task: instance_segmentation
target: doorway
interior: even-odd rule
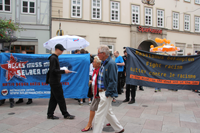
[[[149,51],[148,52],[150,51],[150,46],[153,45],[155,47],[159,46],[157,44],[157,43],[152,40],[146,40],[142,42],[141,43],[138,47],[138,49],[145,51]]]

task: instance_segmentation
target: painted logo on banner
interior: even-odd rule
[[[7,89],[3,89],[1,92],[2,95],[4,96],[8,95],[8,90]]]
[[[26,75],[25,77],[24,73],[22,73],[22,68],[25,68],[25,64],[29,61],[19,62],[17,62],[17,57],[16,60],[12,54],[10,56],[10,61],[9,59],[8,63],[4,64],[1,65],[2,68],[6,70],[6,81],[9,82],[14,76],[24,78],[26,79]]]

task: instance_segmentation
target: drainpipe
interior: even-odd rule
[[[49,25],[50,35],[49,33],[50,37],[49,40],[51,38],[52,34],[52,0],[50,0],[49,7]],[[50,55],[52,52],[52,50],[50,50]]]

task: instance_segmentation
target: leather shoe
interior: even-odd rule
[[[27,105],[32,103],[32,98],[31,100],[28,100],[27,104],[26,102]]]
[[[47,116],[47,119],[50,119],[55,120],[60,118],[56,116],[55,116]]]
[[[128,102],[128,104],[132,104],[135,103],[135,100],[130,100],[132,101]]]
[[[65,119],[74,119],[76,117],[72,115],[67,115],[69,116],[64,116]]]
[[[119,132],[115,132],[118,133],[123,133],[124,131],[124,129],[123,129]]]
[[[19,99],[16,103],[16,104],[23,103],[23,99]]]
[[[10,108],[13,108],[14,107],[14,103],[11,102],[10,104]]]
[[[143,90],[145,89],[141,88],[138,90],[145,91]]]
[[[128,102],[130,101],[126,99],[122,102]]]

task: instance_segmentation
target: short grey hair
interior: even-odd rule
[[[99,47],[97,48],[101,51],[99,52],[104,52],[107,56],[111,56],[110,55],[109,47],[106,45],[102,45]]]
[[[96,59],[96,62],[101,64],[102,61],[101,61],[97,55],[96,57],[95,55],[94,60]]]

